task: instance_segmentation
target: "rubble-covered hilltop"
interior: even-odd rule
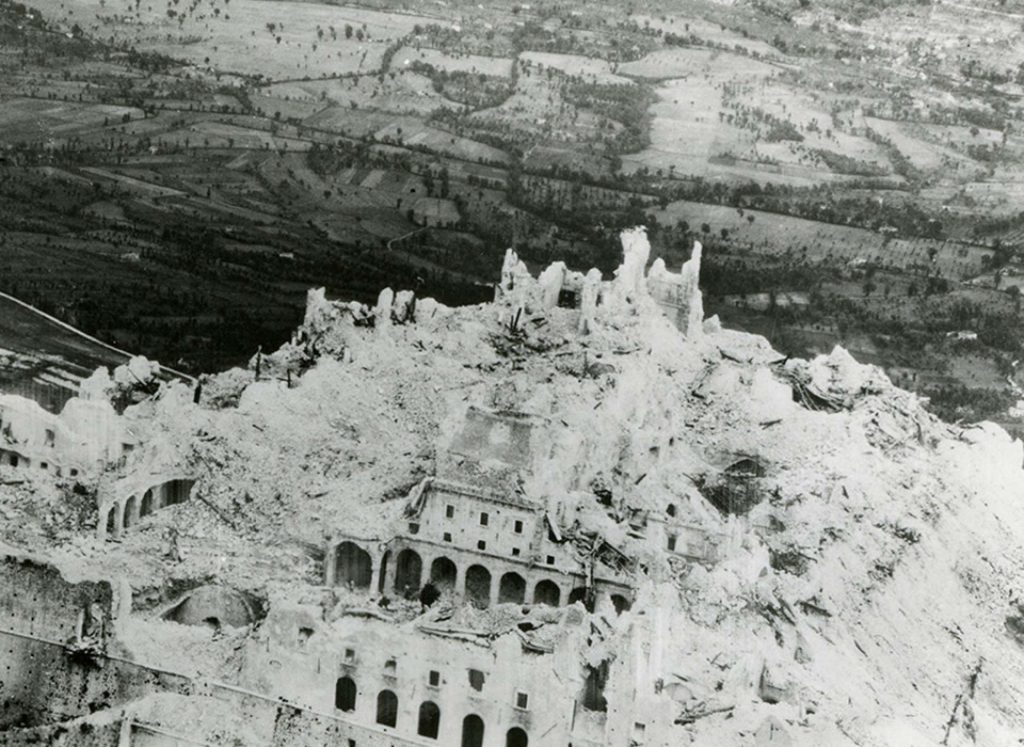
[[[1024,737],[1023,448],[994,426],[945,426],[874,367],[859,365],[840,349],[810,362],[782,357],[763,340],[704,320],[698,288],[699,247],[677,275],[650,258],[642,230],[623,235],[624,260],[612,281],[554,264],[536,277],[509,251],[492,305],[458,308],[385,290],[375,307],[331,301],[311,290],[304,323],[285,347],[191,388],[175,381],[125,407],[124,373],[94,378],[51,439],[52,423],[0,399],[0,502],[7,596],[0,604],[0,635],[13,667],[0,669],[4,744],[92,744],[114,730],[144,745],[188,739],[214,745],[432,744],[493,745],[1004,745]],[[102,414],[102,430],[69,416],[90,409]],[[79,458],[75,475],[64,469],[64,442]]]

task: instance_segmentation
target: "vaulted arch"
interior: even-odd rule
[[[335,556],[336,564],[336,584],[341,585],[348,585],[354,588],[369,589],[372,578],[372,560],[368,552],[351,542],[347,541],[341,543],[337,548]]]
[[[526,589],[526,580],[516,572],[508,572],[501,577],[499,585],[499,592],[498,599],[499,603],[516,603],[520,604],[525,601]]]
[[[490,605],[491,573],[482,565],[473,565],[468,569],[466,574],[465,589],[466,599],[475,606],[485,608]]]
[[[394,587],[395,592],[404,596],[414,595],[418,591],[421,585],[422,567],[422,561],[418,553],[411,549],[402,549],[396,559],[396,565]]]
[[[135,521],[138,502],[137,496],[131,495],[125,503],[122,520],[123,529],[128,529]]]
[[[433,562],[431,566],[430,577],[431,583],[440,590],[452,590],[455,588],[457,576],[457,569],[455,563],[446,557],[438,557]]]
[[[631,608],[631,603],[628,598],[620,594],[612,594],[610,598],[616,613],[620,614],[625,611],[629,611]]]
[[[534,592],[534,603],[555,606],[559,606],[561,593],[557,584],[547,578],[537,583]]]
[[[153,512],[154,508],[153,503],[153,492],[151,488],[144,493],[141,502],[139,514],[141,518],[146,516]]]

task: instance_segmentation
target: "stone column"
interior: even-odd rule
[[[119,538],[123,532],[124,502],[117,502],[114,509],[115,513],[114,532],[114,537]]]
[[[384,589],[383,594],[389,596],[395,596],[394,586],[396,577],[397,559],[398,555],[404,547],[393,542],[390,546],[387,546],[381,557],[383,557],[384,553],[388,554],[388,562],[384,577]]]
[[[495,606],[498,602],[500,586],[500,581],[503,574],[499,572],[497,573],[492,572],[491,577],[491,581],[489,593],[489,606]]]
[[[334,542],[329,544],[325,554],[324,565],[324,585],[332,588],[335,584],[337,563],[336,558],[338,543]]]
[[[457,562],[456,565],[456,571],[454,595],[458,600],[463,600],[465,597],[465,581],[467,565],[465,563]]]

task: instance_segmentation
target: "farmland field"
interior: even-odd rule
[[[400,13],[394,14],[353,7],[306,2],[293,3],[282,0],[235,0],[223,9],[206,0],[194,4],[190,13],[185,5],[171,17],[163,8],[140,4],[132,6],[134,13],[124,14],[102,0],[68,0],[66,21],[78,23],[113,41],[130,37],[139,49],[163,54],[220,71],[262,76],[272,81],[379,71],[387,45],[411,32],[416,24],[434,22],[430,18]],[[358,30],[358,35],[345,36],[346,25]],[[139,27],[147,29],[142,36]]]
[[[490,57],[470,54],[454,54],[431,48],[423,47],[403,46],[394,55],[392,69],[401,69],[415,61],[418,61],[449,72],[461,72],[503,77],[511,76],[513,62],[511,58]]]
[[[618,231],[646,224],[655,250],[678,266],[696,238],[704,243],[707,299],[729,322],[769,335],[779,347],[807,352],[843,342],[902,376],[940,387],[997,387],[999,372],[1024,355],[1019,289],[1024,272],[1024,72],[1019,20],[990,5],[812,2],[589,4],[392,3],[368,0],[364,6],[284,0],[63,0],[34,11],[17,3],[0,4],[0,288],[31,301],[53,298],[52,312],[102,338],[197,371],[236,363],[284,339],[303,309],[303,288],[322,284],[330,295],[372,302],[385,284],[460,304],[482,299],[509,245],[535,270],[556,258],[610,274],[619,262]],[[978,330],[978,350],[951,348],[946,331]]]
[[[602,84],[613,84],[630,85],[633,80],[614,73],[611,64],[605,60],[588,58],[578,55],[561,54],[538,52],[526,52],[519,56],[521,60],[541,68],[551,68],[559,70],[570,76],[578,76],[587,81]]]
[[[41,135],[60,137],[70,136],[79,130],[87,130],[112,124],[120,124],[128,119],[143,119],[143,110],[132,107],[48,101],[36,99],[15,98],[0,101],[0,127],[3,131],[5,140],[16,142],[37,138]]]

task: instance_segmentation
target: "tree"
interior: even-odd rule
[[[1013,246],[1004,244],[1000,238],[996,238],[993,243],[993,251],[992,264],[996,267],[1003,267],[1013,259],[1015,252]]]
[[[347,39],[351,39],[353,34],[353,28],[350,24],[346,23],[344,28],[345,38]]]

